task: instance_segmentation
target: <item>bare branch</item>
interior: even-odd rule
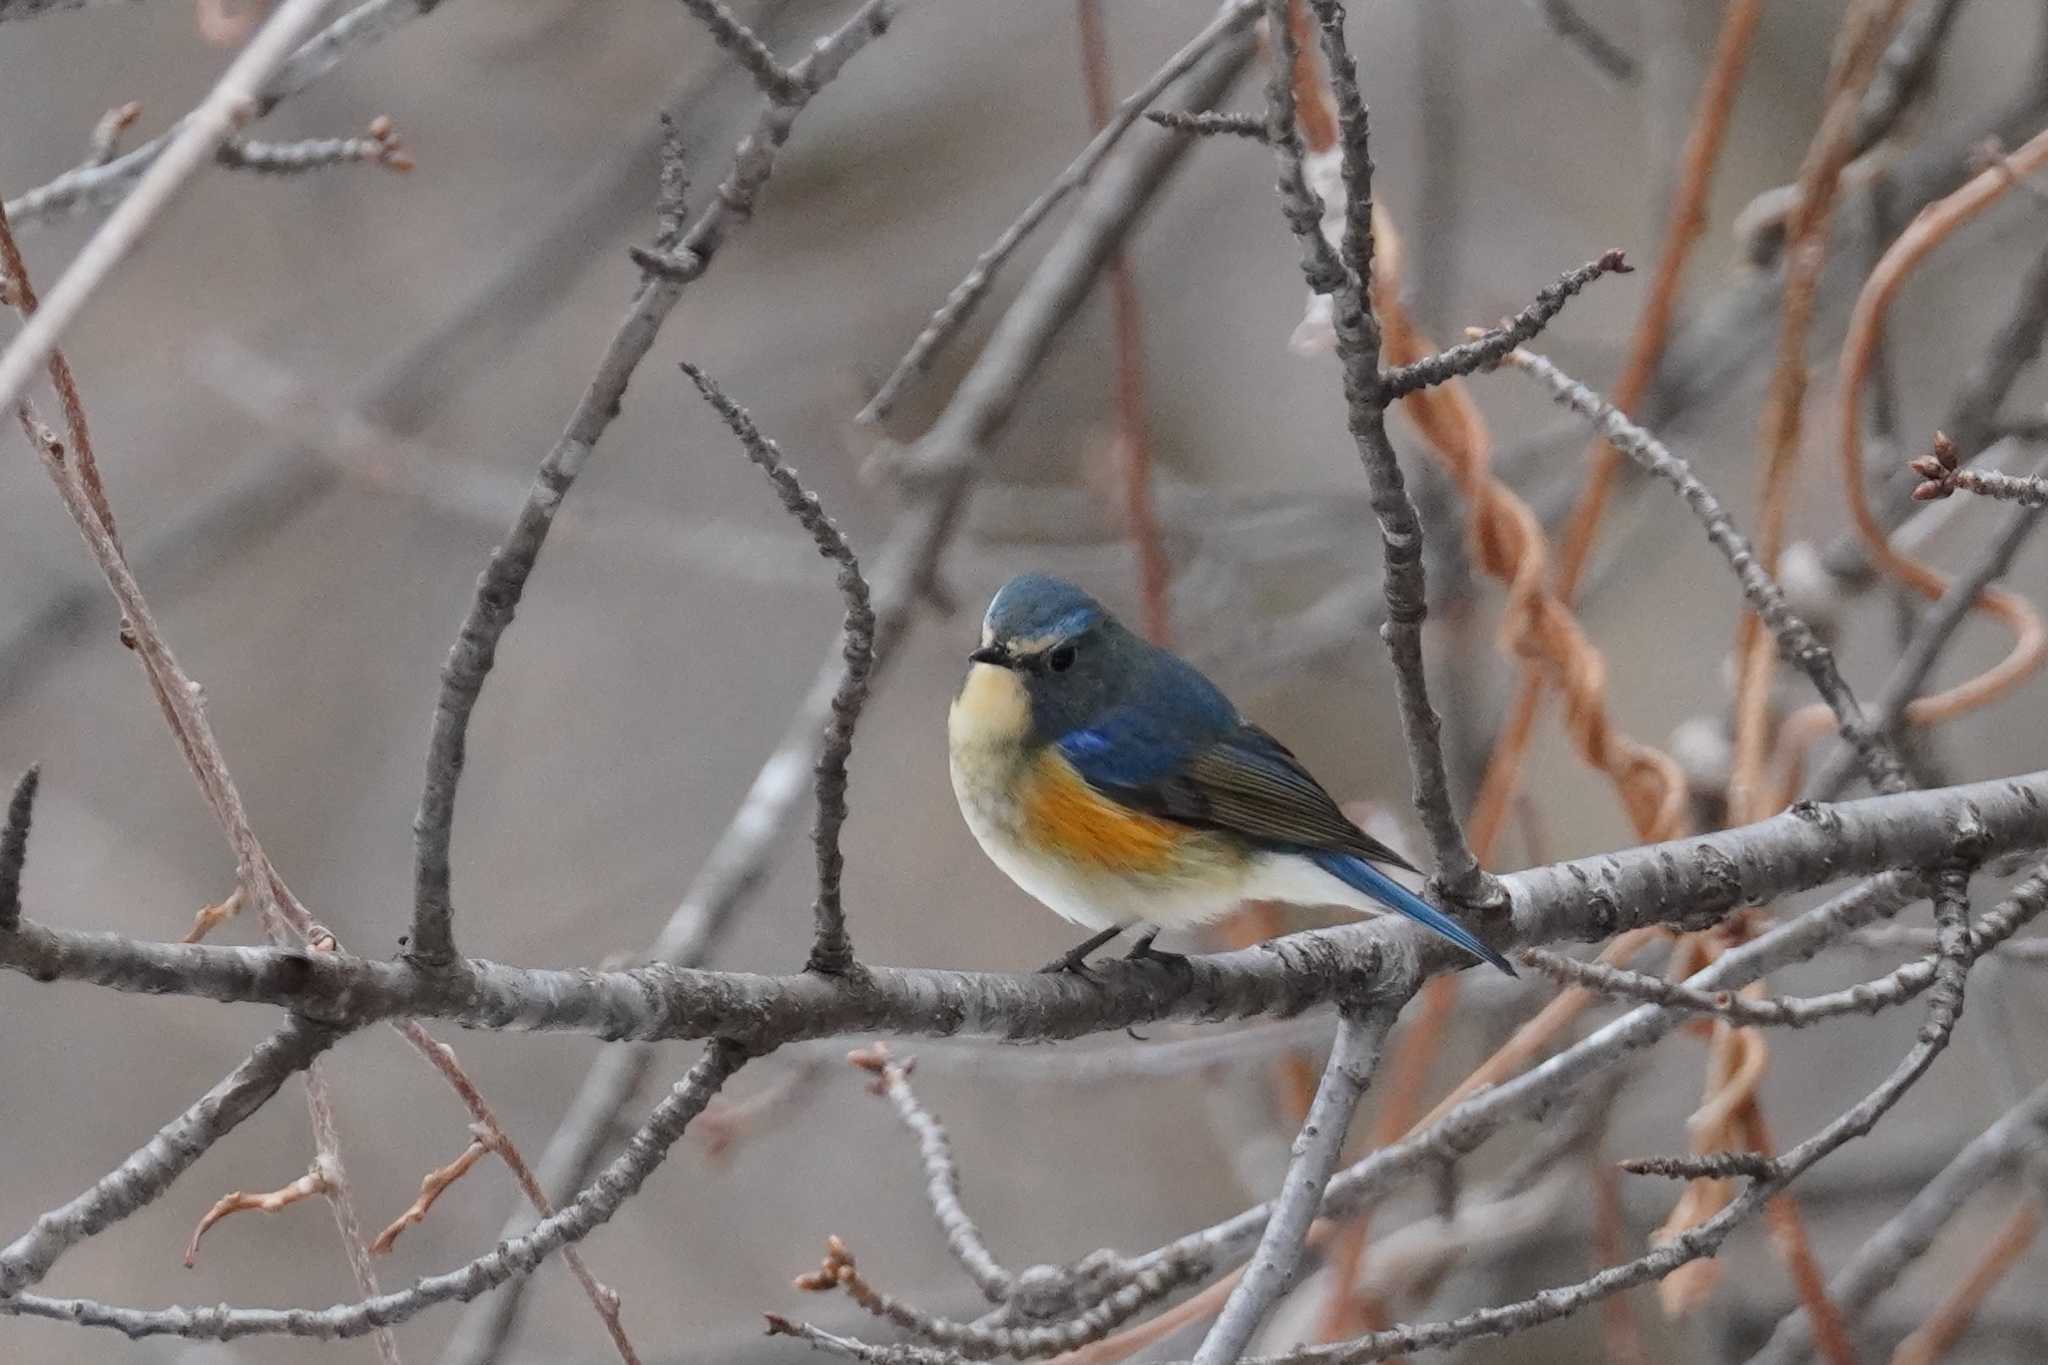
[[[2048,506],[2048,479],[2037,475],[2014,475],[1996,471],[1960,468],[1956,444],[1943,433],[1936,432],[1930,454],[1914,458],[1909,465],[1924,480],[1911,491],[1915,501],[1931,501],[1949,497],[1958,489],[1992,499],[2015,502],[2029,508]]]
[[[826,1255],[818,1271],[796,1278],[794,1288],[811,1292],[841,1289],[865,1311],[972,1360],[1000,1358],[1033,1359],[1075,1350],[1098,1340],[1147,1307],[1200,1276],[1205,1267],[1199,1262],[1158,1263],[1135,1275],[1108,1277],[1099,1274],[1100,1267],[1084,1262],[1071,1274],[1056,1267],[1034,1267],[1020,1282],[1023,1294],[1008,1308],[1050,1297],[1070,1297],[1074,1279],[1097,1280],[1098,1296],[1086,1308],[1046,1325],[1017,1326],[1000,1320],[1000,1312],[971,1323],[933,1315],[878,1289],[860,1273],[855,1256],[837,1236],[828,1238]]]
[[[222,1196],[199,1220],[184,1251],[183,1262],[187,1269],[195,1267],[201,1241],[208,1230],[224,1218],[240,1212],[278,1213],[298,1203],[330,1195],[335,1187],[333,1175],[317,1157],[304,1175],[273,1191],[251,1193],[238,1190]]]
[[[1544,288],[1530,306],[1468,342],[1449,348],[1415,362],[1382,372],[1380,384],[1389,401],[1460,375],[1465,375],[1496,365],[1512,351],[1540,333],[1573,296],[1604,275],[1634,273],[1620,250],[1610,250],[1594,261],[1568,271],[1551,285]]]
[[[1167,110],[1149,110],[1144,117],[1161,128],[1200,135],[1225,135],[1239,137],[1263,143],[1267,140],[1264,116],[1256,114]]]
[[[808,969],[836,975],[854,969],[855,960],[841,902],[843,864],[839,837],[847,815],[847,768],[858,718],[865,704],[876,651],[876,618],[868,585],[852,547],[812,493],[783,462],[775,443],[761,435],[748,414],[736,405],[698,368],[685,362],[682,368],[743,444],[751,461],[766,473],[787,511],[808,531],[821,554],[839,565],[837,584],[847,606],[842,627],[844,670],[831,701],[832,717],[815,765],[817,815],[812,839],[816,848],[818,886],[813,908],[815,927]]]
[[[1422,977],[1470,965],[1463,951],[1397,916],[1277,939],[1256,949],[1192,958],[1189,971],[1168,973],[1143,963],[1104,965],[1095,980],[875,967],[859,982],[806,973],[780,977],[656,967],[606,973],[520,968],[477,959],[459,980],[410,962],[276,948],[144,943],[117,935],[62,930],[27,921],[0,939],[0,965],[45,981],[82,979],[115,989],[275,1004],[330,1022],[356,1024],[394,1017],[437,1017],[492,1029],[577,1031],[615,1040],[724,1036],[754,1048],[866,1030],[922,1037],[967,1034],[1052,1040],[1173,1018],[1218,1020],[1297,1011],[1366,987],[1384,998],[1405,995]],[[1985,858],[2048,846],[2048,771],[2019,777],[1792,810],[1747,827],[1508,874],[1500,879],[1513,915],[1503,941],[1529,943],[1601,938],[1654,924],[1705,927],[1733,908],[1849,877],[1937,860],[1951,851],[1953,822],[1969,821]]]
[[[1369,298],[1373,247],[1371,220],[1372,165],[1368,143],[1367,114],[1343,31],[1343,12],[1334,0],[1313,0],[1342,130],[1344,204],[1340,254],[1323,235],[1323,204],[1305,178],[1293,87],[1296,51],[1285,0],[1266,0],[1268,38],[1276,53],[1267,87],[1268,135],[1277,155],[1283,216],[1303,249],[1303,274],[1313,293],[1330,295],[1350,431],[1366,474],[1382,542],[1387,619],[1380,629],[1393,666],[1419,819],[1430,839],[1439,883],[1453,903],[1483,909],[1497,908],[1501,892],[1470,851],[1452,801],[1440,741],[1440,720],[1429,702],[1420,629],[1427,612],[1421,524],[1386,430],[1385,409],[1389,399],[1379,376],[1380,332]]]
[[[999,1305],[1011,1300],[1017,1279],[996,1261],[962,1204],[958,1170],[944,1126],[918,1100],[907,1079],[913,1062],[894,1062],[883,1043],[848,1054],[850,1063],[874,1076],[873,1090],[888,1099],[902,1122],[917,1139],[927,1175],[927,1198],[952,1254],[990,1302]]]
[[[241,122],[264,116],[282,102],[300,92],[353,53],[373,45],[407,23],[437,8],[443,0],[365,0],[299,46],[260,85]],[[7,203],[6,212],[18,224],[24,225],[120,203],[191,126],[191,114],[168,131],[110,160],[99,160],[96,148],[83,165]]]
[[[1888,740],[1871,724],[1835,664],[1832,653],[1787,605],[1783,592],[1713,492],[1691,472],[1691,466],[1601,398],[1535,353],[1519,350],[1508,356],[1508,363],[1543,382],[1557,402],[1588,418],[1612,446],[1676,489],[1706,529],[1709,539],[1729,561],[1760,620],[1773,632],[1783,657],[1806,673],[1816,691],[1834,712],[1842,737],[1853,747],[1879,790],[1898,791],[1906,787],[1904,772]]]
[[[886,418],[906,387],[927,371],[936,353],[954,336],[990,288],[995,277],[1020,244],[1066,196],[1088,182],[1102,162],[1149,105],[1171,85],[1250,24],[1261,0],[1226,0],[1215,19],[1165,62],[1139,89],[1118,104],[1112,116],[1072,162],[977,259],[966,277],[956,285],[856,419],[863,424],[875,424]]]
[[[1315,1218],[1342,1150],[1351,1120],[1377,1066],[1382,1047],[1403,1002],[1366,1008],[1346,1007],[1341,1014],[1337,1037],[1311,1108],[1295,1140],[1287,1174],[1253,1258],[1197,1352],[1195,1365],[1227,1365],[1237,1361],[1271,1308],[1292,1281],[1299,1266],[1311,1222]]]
[[[1542,18],[1551,31],[1605,79],[1618,86],[1632,86],[1640,80],[1639,62],[1581,13],[1573,0],[1525,0]]]
[[[358,163],[379,166],[398,173],[408,173],[416,167],[389,118],[381,116],[372,121],[365,136],[307,139],[289,142],[269,142],[237,138],[222,142],[215,159],[225,167],[263,175],[288,176],[345,164]]]
[[[0,830],[0,932],[12,932],[20,921],[20,885],[25,862],[34,802],[40,779],[39,765],[31,765],[17,781],[7,807],[4,830]]]
[[[12,406],[34,371],[43,366],[65,330],[185,184],[231,132],[246,121],[268,77],[285,63],[297,42],[315,26],[326,7],[325,0],[284,0],[192,114],[184,121],[159,158],[138,180],[136,187],[80,251],[31,319],[0,355],[0,409]]]
[[[710,30],[715,42],[751,76],[763,95],[776,102],[798,105],[804,103],[812,92],[801,77],[778,63],[766,44],[720,0],[682,0],[683,5]]]
[[[1775,1159],[1758,1152],[1722,1152],[1698,1156],[1636,1158],[1619,1162],[1621,1169],[1633,1174],[1656,1176],[1685,1180],[1734,1178],[1767,1179],[1777,1172]]]
[[[19,1294],[0,1299],[0,1313],[47,1317],[118,1330],[132,1338],[157,1335],[224,1341],[254,1335],[279,1335],[324,1340],[356,1337],[400,1323],[438,1303],[470,1300],[513,1278],[528,1274],[549,1255],[580,1240],[610,1219],[641,1187],[723,1083],[747,1058],[745,1049],[716,1040],[627,1142],[623,1152],[563,1210],[543,1220],[529,1235],[501,1242],[490,1252],[453,1271],[420,1279],[409,1288],[322,1310],[213,1307],[152,1310],[111,1306],[91,1301]]]
[[[404,1231],[423,1222],[442,1194],[465,1175],[478,1161],[493,1149],[483,1135],[476,1135],[456,1158],[443,1166],[435,1168],[422,1178],[420,1192],[416,1199],[369,1244],[369,1251],[376,1255],[388,1255]]]
[[[294,1015],[231,1073],[110,1172],[74,1198],[40,1215],[29,1230],[0,1252],[0,1301],[39,1281],[69,1248],[151,1203],[208,1150],[270,1099],[291,1075],[304,1070],[342,1035],[344,1031]]]
[[[426,779],[415,824],[415,903],[408,951],[418,962],[441,971],[459,972],[452,930],[450,844],[456,789],[464,766],[470,715],[561,503],[598,441],[619,410],[628,381],[680,297],[686,280],[681,274],[650,274],[641,284],[558,441],[546,455],[504,545],[494,550],[444,668],[429,744]],[[708,207],[675,248],[675,259],[695,261],[693,277],[707,267],[731,226],[746,220],[804,103],[768,102],[754,129],[736,150],[731,170]],[[870,0],[790,71],[812,96],[830,82],[852,56],[887,28],[891,0]]]

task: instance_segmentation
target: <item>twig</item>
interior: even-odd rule
[[[1464,343],[1381,373],[1382,391],[1392,400],[1422,388],[1440,384],[1453,376],[1471,374],[1499,363],[1508,353],[1539,334],[1574,295],[1604,275],[1634,273],[1620,250],[1610,250],[1594,261],[1572,269],[1538,293],[1533,303],[1509,319]]]
[[[342,1036],[342,1030],[293,1016],[231,1073],[111,1171],[72,1199],[40,1215],[29,1230],[0,1251],[0,1302],[39,1281],[69,1248],[155,1201],[187,1169]]]
[[[1738,1178],[1767,1179],[1776,1171],[1776,1160],[1762,1152],[1734,1151],[1692,1156],[1636,1158],[1619,1162],[1620,1168],[1632,1174],[1656,1176],[1685,1180]]]
[[[841,1238],[828,1237],[827,1252],[818,1271],[796,1278],[794,1287],[811,1293],[840,1289],[867,1312],[937,1344],[961,1353],[952,1359],[988,1360],[999,1357],[1034,1359],[1083,1348],[1107,1335],[1123,1322],[1200,1275],[1205,1268],[1199,1261],[1154,1265],[1142,1273],[1118,1280],[1084,1309],[1045,1325],[1013,1326],[990,1317],[966,1323],[928,1313],[901,1299],[878,1289],[860,1273],[855,1257]],[[1057,1292],[1062,1286],[1051,1284],[1044,1286]]]
[[[895,1063],[882,1043],[849,1053],[848,1061],[874,1077],[873,1090],[888,1099],[902,1122],[917,1139],[927,1176],[927,1198],[953,1256],[990,1302],[1000,1305],[1009,1301],[1016,1290],[1016,1278],[996,1261],[961,1202],[959,1173],[945,1128],[918,1100],[908,1081],[911,1062]]]
[[[1855,696],[1835,665],[1833,654],[1786,604],[1785,595],[1713,492],[1692,473],[1689,465],[1591,391],[1562,373],[1544,357],[1520,349],[1508,357],[1508,363],[1546,384],[1555,400],[1588,418],[1610,444],[1679,492],[1736,573],[1747,599],[1787,660],[1802,669],[1832,711],[1843,738],[1853,747],[1879,790],[1899,791],[1907,785],[1902,768],[1887,738],[1870,724]]]
[[[886,418],[905,389],[928,370],[935,354],[954,336],[990,288],[995,277],[1021,243],[1067,195],[1087,183],[1106,156],[1152,102],[1210,53],[1250,24],[1262,0],[1225,0],[1216,17],[1133,93],[1118,104],[1113,114],[1070,165],[979,255],[969,273],[956,285],[857,417],[858,422],[871,425]]]
[[[842,629],[844,672],[831,702],[832,716],[815,768],[817,813],[813,836],[818,861],[814,939],[807,968],[832,975],[852,970],[855,962],[841,902],[843,860],[839,836],[847,815],[847,771],[856,723],[866,701],[875,657],[876,617],[867,580],[847,539],[820,504],[782,460],[778,447],[759,432],[748,413],[733,403],[700,369],[686,362],[681,367],[747,450],[748,458],[768,476],[785,508],[809,532],[821,555],[838,564],[837,584],[846,604]]]
[[[242,1212],[278,1213],[291,1206],[309,1199],[329,1197],[335,1187],[335,1178],[318,1157],[303,1176],[273,1191],[254,1193],[234,1191],[223,1196],[212,1205],[196,1225],[183,1254],[183,1264],[189,1269],[196,1265],[200,1242],[207,1231],[223,1218]]]
[[[376,165],[400,174],[416,168],[389,118],[380,116],[372,121],[365,136],[355,137],[306,139],[288,142],[272,142],[235,138],[222,142],[214,157],[224,167],[265,175],[289,176],[349,163]]]
[[[1170,130],[1203,135],[1228,135],[1263,143],[1266,139],[1265,119],[1261,114],[1167,110],[1149,110],[1144,117],[1156,125]]]
[[[1895,1215],[1865,1241],[1829,1285],[1830,1296],[1852,1317],[1867,1311],[1927,1249],[1973,1194],[2029,1152],[2048,1148],[2048,1084],[2037,1089],[1970,1142]],[[1793,1365],[1807,1350],[1808,1330],[1802,1313],[1794,1312],[1780,1322],[1767,1343],[1751,1359],[1750,1365]]]
[[[20,885],[24,868],[34,802],[40,782],[40,765],[30,765],[16,782],[6,810],[4,830],[0,830],[0,932],[12,932],[20,921]]]
[[[763,95],[777,102],[801,105],[811,93],[800,76],[782,66],[762,40],[733,14],[721,0],[682,0],[683,5],[710,30],[715,42],[747,72]]]
[[[351,54],[378,42],[407,23],[437,8],[445,0],[364,0],[296,48],[255,88],[238,123],[261,117],[320,78]],[[174,127],[125,153],[102,163],[93,152],[84,164],[7,203],[7,213],[20,225],[119,203],[150,174],[159,161],[192,130],[194,115],[188,115]],[[212,153],[210,146],[203,149],[202,156]]]
[[[1850,1013],[1875,1014],[1913,999],[1933,983],[1933,963],[1929,959],[1912,963],[1885,977],[1819,996],[1750,998],[1726,993],[1705,994],[1657,977],[1526,948],[1519,957],[1552,978],[1616,998],[1656,1003],[1683,1012],[1709,1015],[1746,1026],[1778,1026],[1801,1028]]]
[[[322,1310],[229,1308],[147,1310],[26,1294],[0,1299],[0,1313],[60,1318],[81,1325],[113,1328],[132,1338],[156,1335],[225,1341],[252,1335],[281,1335],[322,1340],[353,1338],[395,1325],[438,1303],[473,1299],[512,1278],[528,1274],[551,1253],[578,1241],[609,1220],[646,1180],[726,1079],[746,1061],[747,1051],[723,1041],[713,1041],[700,1059],[627,1142],[624,1151],[564,1209],[541,1222],[529,1235],[500,1242],[492,1251],[455,1270],[419,1280],[409,1288]]]
[[[2048,507],[2048,478],[1958,467],[1957,446],[1944,434],[1937,431],[1930,454],[1913,459],[1910,467],[1924,480],[1911,491],[1915,501],[1929,501],[1947,498],[1959,489],[1992,499],[2015,502],[2030,508]]]
[[[421,964],[441,971],[460,972],[452,931],[450,844],[456,788],[466,758],[468,720],[562,500],[619,408],[628,381],[680,297],[685,281],[680,274],[647,274],[558,441],[546,455],[504,545],[494,550],[444,668],[429,744],[426,779],[415,824],[415,903],[408,952]],[[737,147],[731,171],[710,204],[671,254],[676,261],[695,261],[694,272],[701,275],[733,224],[744,222],[804,104],[770,100],[752,133]],[[888,26],[891,0],[869,0],[790,71],[812,96],[830,82],[851,57]]]
[[[1638,62],[1580,12],[1573,0],[1526,0],[1527,5],[1539,14],[1549,29],[1594,70],[1614,85],[1629,86],[1636,84],[1641,76]]]
[[[314,28],[326,8],[326,0],[284,0],[195,110],[184,121],[159,158],[139,179],[135,188],[80,251],[33,316],[0,355],[0,408],[11,407],[34,371],[44,365],[66,329],[185,184],[230,133],[247,119],[267,78],[288,60],[297,42]]]
[[[1336,1040],[1312,1105],[1293,1146],[1289,1168],[1256,1252],[1195,1356],[1196,1365],[1227,1365],[1238,1360],[1274,1303],[1290,1285],[1301,1260],[1307,1235],[1342,1151],[1349,1124],[1377,1066],[1381,1049],[1398,1013],[1400,1000],[1387,1004],[1348,1007],[1342,1012]]]
[[[432,1170],[422,1179],[419,1196],[370,1243],[369,1250],[374,1255],[388,1255],[404,1231],[423,1222],[442,1194],[465,1175],[478,1161],[492,1150],[489,1142],[481,1135],[476,1135],[456,1158],[445,1165]]]
[[[1344,205],[1340,252],[1323,236],[1323,204],[1304,178],[1294,90],[1295,48],[1285,0],[1266,0],[1268,37],[1276,49],[1267,89],[1269,138],[1276,150],[1283,214],[1303,250],[1302,270],[1312,292],[1330,296],[1350,431],[1365,471],[1381,536],[1388,617],[1380,630],[1394,670],[1418,816],[1431,842],[1438,882],[1453,903],[1478,908],[1498,907],[1500,890],[1470,852],[1453,805],[1440,740],[1440,721],[1430,704],[1422,656],[1421,626],[1427,612],[1421,525],[1385,428],[1386,403],[1379,375],[1380,330],[1368,297],[1373,255],[1371,177],[1367,114],[1343,31],[1342,10],[1331,0],[1312,0],[1342,128]]]
[[[88,166],[103,166],[117,155],[120,137],[141,117],[142,106],[139,102],[131,101],[111,109],[96,123],[89,140],[87,157],[84,164]]]

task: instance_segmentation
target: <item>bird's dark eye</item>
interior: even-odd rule
[[[1072,643],[1064,643],[1051,650],[1047,657],[1048,667],[1054,672],[1065,672],[1074,664],[1076,657],[1076,646]]]

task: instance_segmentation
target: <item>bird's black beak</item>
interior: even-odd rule
[[[1000,644],[988,644],[977,649],[968,656],[972,663],[984,663],[1006,668],[1011,666],[1012,658]]]

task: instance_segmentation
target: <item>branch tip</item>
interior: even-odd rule
[[[40,764],[32,764],[23,773],[16,783],[7,808],[4,830],[0,830],[0,932],[13,930],[19,923],[20,906],[19,901],[20,879],[24,868],[34,803],[40,784]]]

